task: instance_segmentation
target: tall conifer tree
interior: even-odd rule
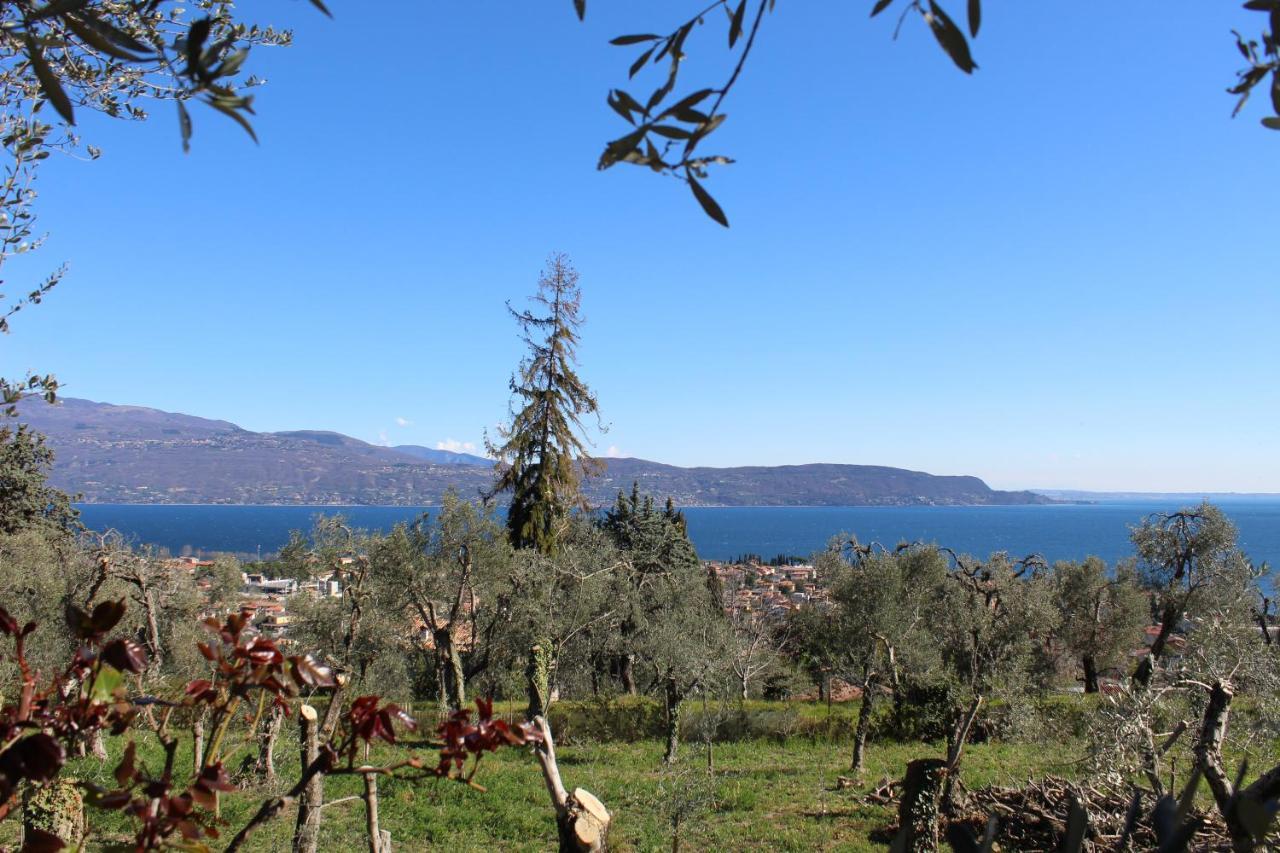
[[[579,488],[581,471],[591,472],[598,464],[586,457],[582,434],[584,416],[598,415],[597,398],[576,373],[578,330],[581,326],[579,276],[566,255],[558,253],[550,257],[528,311],[507,307],[519,326],[528,353],[511,379],[510,425],[499,429],[500,443],[486,442],[489,452],[498,459],[499,478],[494,493],[511,492],[507,523],[512,544],[518,548],[533,547],[546,554],[555,553],[558,532],[573,507],[583,504]]]

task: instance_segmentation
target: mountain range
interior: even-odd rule
[[[449,488],[469,498],[493,485],[493,461],[482,457],[412,445],[381,447],[336,432],[320,431],[252,432],[232,423],[151,409],[64,398],[55,406],[28,400],[21,408],[19,419],[45,435],[56,454],[51,483],[92,503],[429,505],[438,502]],[[603,505],[636,482],[641,490],[684,506],[845,505],[1001,505],[1052,503],[1052,499],[1027,491],[995,491],[975,476],[942,476],[882,466],[827,464],[717,468],[684,468],[638,459],[603,459],[604,473],[584,481],[584,491],[592,504]]]

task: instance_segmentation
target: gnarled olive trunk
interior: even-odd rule
[[[859,774],[864,770],[865,749],[874,700],[874,683],[869,679],[864,681],[858,719],[855,731],[851,765],[851,773]]]
[[[671,764],[676,760],[679,741],[680,718],[684,696],[683,692],[679,690],[674,679],[667,679],[664,688],[664,693],[666,716],[666,746],[663,759],[664,763]]]
[[[1095,660],[1092,655],[1084,655],[1082,659],[1082,665],[1084,677],[1084,689],[1085,693],[1099,693],[1099,681],[1097,668]]]
[[[1269,849],[1264,838],[1255,838],[1241,816],[1247,812],[1241,803],[1249,794],[1248,789],[1237,792],[1232,779],[1228,774],[1223,760],[1222,749],[1225,740],[1231,703],[1233,696],[1232,686],[1219,680],[1212,685],[1205,710],[1200,733],[1194,748],[1196,762],[1209,787],[1219,811],[1225,820],[1234,853],[1252,853]],[[1265,813],[1265,808],[1255,803],[1250,812]]]
[[[637,686],[634,671],[634,654],[630,653],[619,655],[617,663],[618,674],[623,690],[629,695],[637,695]]]
[[[284,716],[282,708],[277,706],[273,708],[263,725],[259,736],[258,745],[259,751],[255,769],[258,775],[267,785],[273,785],[276,781],[274,748],[282,725]]]
[[[437,672],[441,680],[442,698],[450,711],[460,710],[466,705],[465,692],[465,675],[459,651],[450,630],[446,628],[433,631],[437,660]]]

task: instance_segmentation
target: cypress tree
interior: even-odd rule
[[[582,433],[584,416],[599,414],[596,397],[576,373],[578,332],[581,325],[579,276],[563,253],[552,255],[538,283],[533,309],[517,310],[508,305],[529,351],[511,380],[510,424],[499,429],[499,443],[486,442],[488,450],[498,459],[499,478],[493,494],[512,493],[506,522],[513,547],[533,547],[545,554],[555,553],[558,531],[572,509],[583,504],[579,488],[581,471],[593,472],[597,463],[586,458]]]

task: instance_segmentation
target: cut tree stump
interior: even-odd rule
[[[602,851],[606,849],[608,831],[611,820],[611,815],[599,799],[585,789],[575,788],[566,805],[566,820],[559,821],[561,837],[561,850],[588,851]],[[566,833],[571,835],[570,839],[572,846],[565,847]]]
[[[939,848],[939,824],[942,789],[948,774],[948,762],[941,759],[918,759],[907,764],[899,810],[899,838],[895,841],[894,849],[910,853],[935,853]]]
[[[67,850],[75,850],[80,843],[84,833],[85,821],[83,798],[74,780],[58,778],[37,787],[32,785],[25,786],[22,809],[24,837],[34,845],[39,833],[48,833],[63,841]]]
[[[308,782],[298,800],[298,810],[293,845],[293,853],[316,853],[318,847],[324,779],[322,773],[317,773]],[[299,730],[301,766],[307,769],[319,756],[318,733],[318,714],[313,706],[305,704],[299,708]]]
[[[576,788],[571,795],[565,790],[556,758],[554,741],[545,717],[539,716],[533,719],[542,734],[542,741],[534,751],[542,769],[545,783],[555,809],[560,853],[600,853],[607,850],[611,815],[601,801],[586,789]]]

